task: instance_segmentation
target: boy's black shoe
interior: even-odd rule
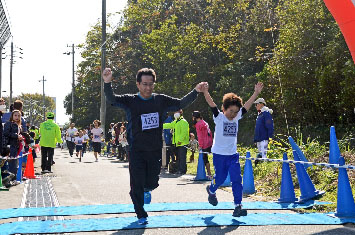
[[[217,194],[212,194],[209,189],[210,187],[210,186],[209,184],[206,188],[206,189],[208,193],[208,200],[211,205],[216,206],[217,206],[218,202],[216,195]]]
[[[243,209],[242,209],[241,205],[237,205],[239,206],[236,206],[233,213],[233,217],[247,216],[247,210]]]

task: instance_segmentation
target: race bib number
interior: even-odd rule
[[[160,127],[159,126],[159,115],[157,111],[156,113],[142,114],[141,116],[142,126],[142,130],[146,130],[156,128]]]
[[[236,137],[237,133],[237,123],[233,123],[225,122],[223,124],[223,136],[230,137]]]
[[[100,135],[94,135],[94,139],[99,139],[100,137]]]

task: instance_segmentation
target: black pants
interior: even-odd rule
[[[170,162],[170,160],[173,161],[175,161],[174,146],[166,146],[166,166],[168,166]]]
[[[75,144],[74,142],[70,141],[67,140],[67,148],[68,146],[70,156],[72,156],[74,152]]]
[[[46,170],[51,171],[51,167],[53,159],[54,153],[54,148],[48,147],[43,147],[42,145],[41,150],[41,165],[42,171]]]
[[[159,176],[161,167],[162,152],[161,150],[153,151],[136,151],[132,150],[130,153],[129,162],[130,184],[131,189],[130,194],[132,201],[134,205],[135,212],[138,218],[148,217],[147,212],[143,209],[144,203],[144,191],[150,191],[158,187]]]
[[[178,171],[183,174],[186,174],[187,169],[186,160],[187,152],[187,148],[184,146],[181,146],[177,147],[177,160],[179,168]]]

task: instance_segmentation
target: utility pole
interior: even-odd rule
[[[105,137],[105,129],[106,109],[106,101],[104,93],[104,82],[102,78],[103,70],[105,69],[106,65],[106,0],[102,0],[102,37],[101,56],[101,75],[100,79],[101,83],[101,99],[100,116],[100,120],[102,124],[101,127],[103,129],[104,137]]]
[[[74,64],[75,47],[73,43],[71,46],[72,47],[72,51],[70,52],[65,52],[62,54],[70,55],[71,53],[72,57],[72,117],[71,119],[73,122],[74,118],[74,100],[75,84],[75,62]],[[69,46],[67,45],[67,47],[71,47]]]
[[[13,104],[12,103],[12,77],[13,61],[13,43],[11,40],[11,50],[10,65],[10,90],[9,105]]]
[[[38,81],[43,83],[43,120],[44,122],[46,117],[45,112],[45,95],[44,86],[44,82],[48,80],[46,80],[44,79],[44,75],[42,79],[43,80],[40,80]]]
[[[75,82],[75,77],[74,72],[75,74],[74,68],[75,70],[74,61],[74,56],[75,52],[74,48],[74,44],[72,44],[72,122],[74,119],[74,98]]]

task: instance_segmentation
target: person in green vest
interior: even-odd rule
[[[163,125],[163,129],[173,129],[173,135],[172,144],[176,146],[177,159],[178,165],[178,174],[186,174],[187,169],[186,160],[187,151],[187,147],[189,144],[189,125],[182,115],[183,112],[184,111],[180,110],[176,112],[175,111],[174,116],[175,120],[173,122],[169,123],[164,123]]]
[[[40,124],[40,131],[41,137],[40,141],[41,151],[41,157],[42,161],[41,162],[42,174],[47,173],[51,173],[51,167],[53,160],[54,152],[54,148],[55,148],[57,143],[62,143],[60,127],[54,122],[54,113],[52,112],[48,112],[46,116],[47,116],[47,121],[44,122]]]
[[[36,145],[37,144],[39,143],[39,139],[40,137],[38,128],[36,128],[36,126],[31,126],[30,130],[28,131],[30,132],[34,132],[35,136],[33,139],[34,139]]]

